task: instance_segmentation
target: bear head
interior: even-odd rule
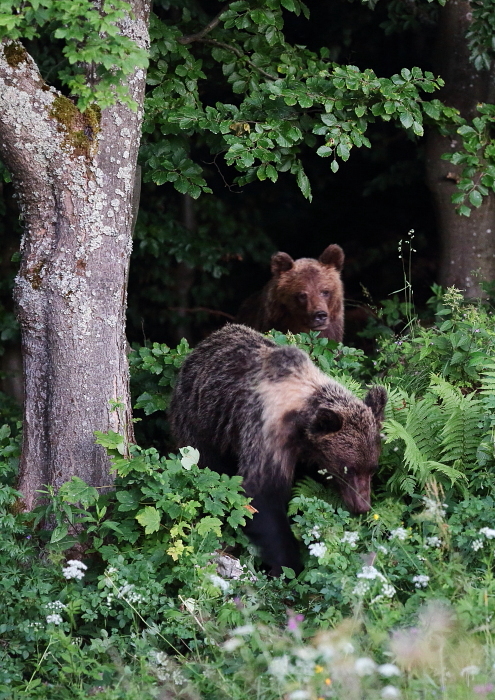
[[[272,256],[271,267],[273,278],[273,295],[290,319],[290,325],[288,329],[294,333],[314,331],[325,331],[334,320],[342,313],[343,297],[343,288],[340,274],[344,261],[344,252],[340,246],[334,244],[327,247],[318,260],[307,258],[293,260],[287,253],[279,252]]]
[[[380,432],[387,396],[384,387],[372,387],[363,402],[353,398],[344,402],[341,397],[336,400],[331,389],[326,391],[324,386],[318,396],[314,397],[305,425],[305,458],[316,466],[319,473],[331,479],[331,483],[340,494],[345,504],[352,513],[358,514],[368,512],[371,507],[371,480],[378,467],[378,460],[380,452]]]

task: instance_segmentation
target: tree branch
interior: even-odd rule
[[[203,37],[215,28],[219,23],[221,16],[229,6],[233,0],[229,0],[221,9],[219,13],[201,30],[194,34],[181,36],[177,42],[184,45],[192,43],[196,41],[200,41]]]
[[[247,57],[243,52],[238,49],[223,42],[218,41],[214,39],[197,39],[198,42],[212,44],[230,51],[236,55],[240,58],[245,60],[248,65],[249,65],[265,77],[271,80],[278,80],[277,76],[273,76],[252,62]]]

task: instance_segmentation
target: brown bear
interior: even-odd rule
[[[248,298],[240,307],[236,321],[262,332],[274,329],[284,332],[301,333],[299,332],[319,331],[319,335],[342,343],[343,335],[343,286],[340,274],[344,263],[344,252],[340,246],[333,244],[327,247],[318,259],[304,258],[293,260],[287,253],[279,252],[273,255],[271,259],[272,278],[262,290]]]
[[[300,572],[301,566],[297,542],[292,533],[287,514],[287,505],[296,467],[302,475],[317,472],[327,474],[350,510],[356,514],[369,511],[371,477],[377,468],[380,449],[380,428],[387,396],[383,387],[372,387],[363,402],[318,369],[306,353],[293,346],[279,346],[259,333],[242,325],[228,324],[200,343],[186,359],[178,375],[169,410],[172,431],[178,447],[193,446],[200,451],[200,466],[231,475],[242,474],[244,488],[257,512],[245,527],[248,536],[259,547],[262,558],[272,575],[281,575],[283,565]]]

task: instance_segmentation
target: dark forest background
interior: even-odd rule
[[[372,301],[376,304],[404,286],[403,266],[398,253],[399,241],[413,228],[415,233],[412,261],[412,282],[417,306],[420,310],[431,293],[430,286],[436,281],[438,246],[434,212],[424,173],[424,140],[383,121],[370,126],[371,149],[354,149],[351,158],[333,175],[328,161],[319,157],[308,147],[302,157],[313,191],[312,203],[303,197],[293,176],[282,172],[277,183],[257,182],[241,187],[232,184],[236,172],[195,144],[194,160],[203,164],[204,175],[214,194],[204,194],[196,201],[175,191],[171,183],[157,186],[143,177],[128,291],[128,337],[130,342],[157,341],[175,345],[184,334],[193,344],[224,322],[227,317],[213,312],[234,315],[242,300],[268,281],[270,254],[280,249],[295,257],[317,257],[329,243],[339,243],[347,254],[344,275],[347,312]],[[316,50],[322,46],[329,47],[333,61],[371,68],[379,75],[391,75],[407,65],[432,70],[437,7],[400,2],[379,4],[375,8],[346,0],[320,1],[308,2],[312,21],[287,13],[285,30],[288,41]],[[11,295],[12,280],[15,274],[21,231],[11,183],[0,185],[0,333],[6,352],[18,342]],[[203,81],[204,102],[233,99],[223,89],[221,80]],[[346,343],[361,343],[356,332],[363,328],[365,317],[348,316]],[[156,3],[154,10],[166,20],[171,15],[166,3]],[[218,4],[211,2],[211,13],[218,11]]]

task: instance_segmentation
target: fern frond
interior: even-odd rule
[[[296,482],[292,491],[292,497],[302,496],[308,498],[317,498],[328,503],[335,507],[342,505],[342,501],[339,495],[325,486],[325,485],[307,476]]]
[[[406,420],[408,411],[415,399],[414,395],[410,395],[401,388],[396,387],[392,388],[385,384],[384,385],[387,391],[388,397],[387,403],[385,409],[385,419],[395,419],[404,424]]]
[[[483,426],[483,417],[480,405],[480,401],[463,397],[462,405],[454,409],[448,418],[441,432],[441,442],[442,448],[441,453],[442,461],[453,463],[457,461],[467,464],[476,462],[478,448],[482,440],[484,432],[479,425]]]
[[[434,460],[439,457],[440,443],[439,434],[443,425],[444,421],[440,408],[436,403],[436,398],[431,394],[426,396],[422,399],[412,404],[407,416],[405,427],[407,431],[414,440],[424,459],[429,460]]]
[[[345,386],[349,391],[359,398],[363,400],[365,394],[365,390],[362,385],[348,374],[344,372],[336,372],[329,375],[341,384]]]
[[[429,461],[428,464],[429,469],[433,472],[437,472],[446,476],[450,479],[451,485],[453,485],[457,482],[462,480],[466,480],[466,476],[462,472],[455,468],[444,464],[440,462],[433,461]]]

